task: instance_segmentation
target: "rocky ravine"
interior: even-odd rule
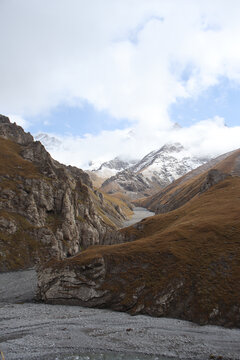
[[[189,186],[185,185],[185,195],[189,193],[189,200],[176,210],[150,217],[128,228],[120,230],[119,235],[133,241],[117,245],[92,247],[80,254],[62,261],[51,260],[38,275],[38,298],[48,303],[75,304],[84,306],[106,308],[138,314],[179,318],[203,324],[211,324],[240,327],[240,224],[239,219],[240,197],[240,179],[239,175],[240,151],[237,151],[215,166],[216,170],[212,169],[190,181]],[[190,196],[196,187],[200,190],[194,197]]]
[[[65,166],[52,159],[42,144],[38,141],[34,141],[30,133],[25,133],[21,127],[11,123],[7,117],[0,115],[0,248],[0,271],[26,268],[32,265],[41,258],[45,260],[53,256],[60,259],[75,254],[93,244],[111,244],[113,232],[126,218],[118,201],[104,198],[103,194],[93,189],[89,176],[81,170],[70,166]]]

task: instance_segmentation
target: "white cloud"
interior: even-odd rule
[[[178,97],[187,97],[196,96],[208,87],[218,82],[219,76],[225,76],[236,81],[240,81],[240,48],[239,44],[240,32],[240,6],[238,0],[194,0],[124,0],[118,1],[100,0],[41,0],[4,0],[0,5],[1,32],[0,37],[1,52],[0,63],[0,108],[3,113],[16,113],[21,115],[38,114],[63,102],[71,102],[75,99],[85,99],[99,109],[105,109],[117,118],[124,117],[136,122],[156,128],[169,127],[168,108]],[[191,73],[187,82],[181,79],[182,72],[190,65]]]
[[[137,128],[134,130],[130,129],[110,131],[105,131],[95,136],[89,134],[82,138],[78,137],[68,136],[58,138],[62,143],[62,145],[54,148],[50,151],[53,157],[62,162],[84,168],[88,168],[89,162],[93,161],[99,165],[103,162],[120,155],[124,159],[140,159],[152,150],[155,150],[167,143],[179,142],[195,156],[200,157],[214,157],[229,151],[234,150],[240,147],[240,126],[230,128],[225,126],[223,118],[216,117],[214,118],[201,121],[187,128],[174,128],[156,131],[153,134],[151,131],[143,133],[142,129]]]
[[[89,135],[84,138],[64,137],[64,149],[60,149],[53,155],[61,161],[86,167],[88,160],[100,158],[112,158],[121,152],[123,156],[139,157],[169,141],[180,141],[194,152],[201,154],[217,154],[239,147],[239,127],[226,128],[219,118],[203,121],[188,128],[172,131],[168,111],[169,107],[179,98],[196,97],[208,87],[218,83],[220,77],[225,77],[239,84],[240,80],[240,7],[239,0],[123,0],[119,1],[107,0],[20,0],[1,0],[0,5],[0,20],[1,24],[0,41],[1,50],[0,63],[0,108],[2,113],[21,114],[17,122],[21,123],[25,116],[40,114],[53,108],[63,102],[70,105],[80,103],[84,100],[94,105],[96,109],[108,111],[114,118],[126,118],[132,121],[135,133],[134,137],[129,137],[126,130],[106,131],[96,136]],[[187,73],[187,78],[181,77]]]
[[[223,118],[217,116],[212,119],[208,119],[197,123],[187,128],[183,128],[177,131],[173,132],[169,137],[174,141],[179,141],[187,148],[196,156],[212,156],[212,157],[220,155],[229,151],[234,150],[240,148],[240,143],[239,139],[240,133],[240,126],[232,127],[228,127],[226,126]]]

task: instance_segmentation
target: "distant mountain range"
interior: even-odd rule
[[[120,193],[125,195],[131,199],[148,196],[165,187],[175,180],[192,170],[208,162],[211,158],[206,158],[194,156],[179,143],[169,143],[156,150],[152,151],[141,159],[123,159],[119,156],[100,164],[93,159],[87,171],[96,187],[110,194],[116,193]],[[50,152],[62,145],[60,140],[47,134],[41,133],[35,136],[35,139],[40,141]]]
[[[132,198],[137,198],[141,196],[147,196],[153,193],[158,189],[163,188],[183,175],[209,161],[211,158],[204,158],[193,156],[179,143],[172,144],[167,144],[157,150],[151,152],[144,157],[144,158],[132,165],[130,163],[124,162],[125,169],[119,171],[115,168],[110,171],[116,171],[116,174],[103,182],[101,189],[108,193],[114,193],[118,192],[123,193]],[[103,164],[96,172],[100,177],[102,169],[107,169],[109,164],[113,167],[115,163],[114,161]]]

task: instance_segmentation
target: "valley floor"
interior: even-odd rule
[[[69,306],[39,304],[32,302],[36,284],[36,273],[32,270],[21,272],[0,274],[0,350],[4,353],[6,360],[19,359],[29,360],[42,359],[65,359],[64,354],[79,354],[83,351],[98,352],[110,350],[127,354],[123,359],[128,359],[127,353],[134,352],[149,354],[154,354],[175,359],[209,359],[211,355],[221,356],[225,359],[240,359],[240,329],[228,329],[212,326],[199,326],[189,322],[164,318],[154,318],[146,316],[137,316],[133,317],[128,314],[103,310]]]

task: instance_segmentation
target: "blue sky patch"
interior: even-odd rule
[[[177,122],[182,126],[189,126],[198,121],[212,118],[216,116],[224,117],[226,125],[231,126],[240,126],[240,87],[239,85],[224,78],[219,81],[219,84],[211,87],[201,94],[198,98],[180,99],[170,107],[169,114],[172,121]]]
[[[115,119],[106,111],[99,111],[86,101],[81,107],[76,106],[60,105],[48,113],[33,117],[25,118],[30,124],[27,130],[34,134],[41,132],[52,133],[60,135],[69,135],[82,136],[88,133],[96,135],[105,130],[125,129],[133,124],[127,119]],[[222,77],[218,85],[209,88],[197,98],[183,99],[179,98],[176,103],[170,106],[169,113],[171,120],[178,123],[183,127],[190,126],[199,121],[219,116],[224,118],[227,126],[240,126],[240,86]],[[188,77],[192,70],[191,66],[186,68],[183,81]]]
[[[31,133],[35,134],[39,132],[53,133],[61,135],[71,135],[82,136],[88,133],[95,135],[104,130],[124,129],[129,126],[130,122],[126,119],[116,119],[111,116],[105,111],[98,111],[93,106],[86,102],[80,107],[72,107],[65,105],[61,105],[53,109],[50,113],[39,115],[40,116],[25,118],[31,125],[27,128]]]

